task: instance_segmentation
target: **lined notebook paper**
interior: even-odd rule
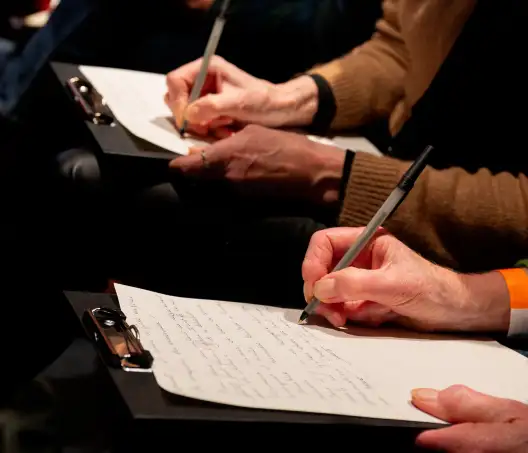
[[[138,327],[143,345],[154,356],[154,374],[159,386],[171,393],[206,401],[242,407],[342,415],[411,421],[438,422],[434,418],[415,409],[409,402],[411,389],[419,387],[444,388],[454,384],[464,384],[482,392],[528,402],[528,359],[492,341],[439,336],[429,336],[394,330],[347,329],[337,330],[329,327],[297,325],[300,310],[284,309],[240,303],[187,299],[165,295],[116,284],[117,297],[129,323]]]

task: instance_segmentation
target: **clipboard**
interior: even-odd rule
[[[359,447],[364,446],[371,451],[403,451],[407,452],[422,451],[413,445],[416,435],[424,430],[446,426],[438,424],[376,419],[241,408],[195,400],[168,393],[157,385],[152,368],[155,360],[140,344],[141,332],[134,327],[126,324],[126,317],[120,312],[117,297],[113,295],[72,292],[64,292],[99,356],[113,387],[123,403],[135,433],[134,447],[143,441],[151,448],[154,440],[161,445],[174,441],[174,433],[185,429],[186,435],[194,431],[204,438],[206,432],[222,433],[220,437],[210,436],[214,441],[213,446],[229,446],[230,450],[248,446],[241,441],[237,444],[232,436],[240,440],[241,432],[246,436],[263,436],[258,445],[269,443],[269,447],[277,447],[277,436],[283,446],[290,441],[288,448],[297,448],[316,431],[322,447],[331,438],[347,439]],[[120,355],[108,345],[126,344],[132,338],[132,349]],[[114,340],[103,339],[100,332],[109,328],[109,336],[115,336]],[[200,442],[206,442],[212,439],[201,439]],[[94,324],[94,317],[98,324]]]
[[[89,134],[104,154],[111,156],[117,156],[130,158],[151,159],[166,162],[175,159],[177,155],[133,135],[116,120],[110,108],[105,104],[104,99],[80,71],[77,65],[57,62],[51,62],[51,69],[61,86],[64,94],[71,103],[72,109],[84,123]]]

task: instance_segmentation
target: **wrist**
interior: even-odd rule
[[[276,105],[277,109],[286,112],[283,122],[282,127],[292,127],[307,126],[311,124],[318,108],[318,97],[319,93],[315,81],[309,76],[301,76],[285,83],[276,85],[274,104]]]
[[[346,153],[343,149],[336,147],[314,143],[314,148],[321,147],[325,149],[315,149],[318,159],[317,171],[314,180],[314,189],[315,198],[313,201],[317,204],[325,206],[331,209],[338,208],[340,203],[340,194],[342,190],[342,182]]]
[[[499,272],[491,272],[484,274],[476,274],[458,275],[463,288],[462,293],[462,301],[464,308],[464,312],[467,314],[465,322],[467,323],[465,330],[470,331],[495,332],[506,333],[509,327],[511,310],[510,307],[510,300],[508,288],[504,279]]]

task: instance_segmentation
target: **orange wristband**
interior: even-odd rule
[[[507,285],[510,301],[511,312],[510,319],[509,336],[522,336],[524,337],[528,335],[528,269],[517,268],[515,269],[509,269],[499,270]]]
[[[508,288],[510,299],[510,305],[511,309],[528,309],[528,272],[524,269],[518,268],[516,269],[507,269],[499,271],[505,279]]]

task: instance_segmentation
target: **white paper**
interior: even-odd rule
[[[165,76],[158,74],[111,68],[87,66],[80,66],[80,70],[102,96],[119,122],[134,135],[157,146],[178,154],[187,155],[190,147],[198,145],[206,145],[207,142],[191,138],[182,139],[174,124],[170,110],[164,102],[164,97],[167,91]]]
[[[165,75],[121,69],[90,66],[80,66],[80,70],[103,97],[119,122],[134,135],[169,151],[183,155],[188,154],[189,147],[195,146],[206,145],[205,141],[192,138],[182,139],[174,124],[170,109],[165,105],[164,98],[167,91]],[[316,136],[310,135],[311,140],[334,145],[344,148],[368,152],[378,155],[382,154],[367,139],[360,137],[336,137],[332,140]]]
[[[400,331],[357,329],[337,330],[325,327],[297,325],[300,311],[246,304],[178,298],[115,284],[120,304],[130,323],[138,326],[143,344],[154,356],[154,373],[158,383],[166,391],[192,398],[235,406],[415,421],[438,421],[414,408],[409,402],[411,389],[423,387],[442,389],[454,384],[464,384],[486,393],[528,402],[528,359],[490,340],[471,340],[439,336],[432,337]]]

